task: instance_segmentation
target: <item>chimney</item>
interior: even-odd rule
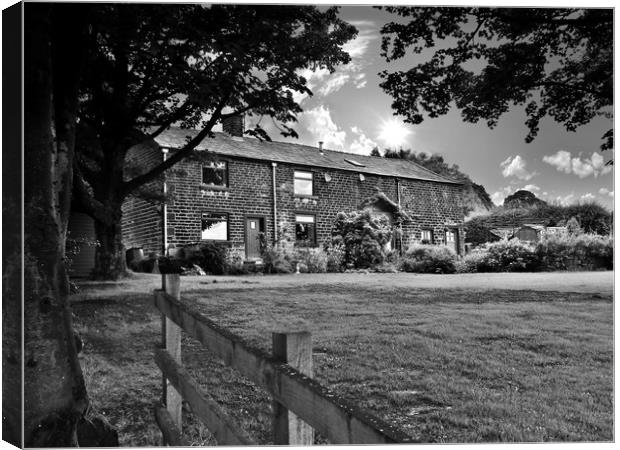
[[[324,154],[323,151],[323,141],[318,141],[319,147],[319,153],[323,155]]]
[[[228,134],[234,137],[243,137],[244,125],[243,116],[239,115],[227,117],[221,121],[222,123],[223,131]]]

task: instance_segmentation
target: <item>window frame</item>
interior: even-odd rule
[[[314,172],[310,170],[297,169],[293,169],[293,192],[295,196],[300,197],[314,197],[315,193],[315,179]],[[297,192],[296,187],[296,183],[297,179],[306,181],[310,180],[311,182],[310,188],[312,189],[310,194],[301,193]],[[310,178],[297,177],[297,173],[310,174]]]
[[[229,162],[226,160],[215,160],[217,161],[212,161],[208,164],[202,164],[201,171],[201,185],[207,187],[205,188],[224,189],[229,188],[229,181],[230,183],[229,174]],[[223,184],[210,184],[205,181],[205,169],[210,169],[215,172],[219,170],[224,172],[224,180]],[[218,164],[224,164],[224,168],[218,169],[214,166]]]
[[[298,211],[294,213],[295,235],[295,245],[299,245],[305,242],[308,247],[317,247],[317,214],[313,212]],[[297,239],[297,224],[307,224],[310,223],[314,225],[311,239],[304,241]],[[314,218],[312,222],[303,222],[297,220],[298,216],[305,216]]]
[[[432,228],[423,228],[421,229],[420,242],[427,240],[431,246],[435,244],[435,238],[434,233]],[[427,231],[430,237],[429,239],[424,239],[424,233]]]
[[[202,211],[200,215],[200,225],[201,229],[200,234],[200,241],[219,242],[226,242],[230,241],[230,215],[228,212],[214,211]],[[226,239],[220,239],[204,238],[203,235],[204,229],[201,227],[203,226],[202,221],[205,220],[204,217],[205,214],[217,215],[226,217]]]

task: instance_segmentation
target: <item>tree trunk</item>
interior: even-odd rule
[[[79,52],[74,52],[73,64],[62,68],[67,71],[64,77],[54,77],[52,17],[53,7],[49,4],[31,4],[25,5],[24,80],[24,118],[24,373],[24,443],[26,447],[72,446],[77,444],[76,425],[89,404],[76,348],[68,297],[68,279],[64,261],[67,217],[69,213],[68,197],[70,192],[74,134],[77,106],[77,78],[74,65],[80,57]],[[64,46],[71,37],[72,27],[59,27],[60,40],[55,50],[74,51]],[[66,98],[59,98],[58,93],[68,94]],[[6,327],[14,324],[4,321]],[[73,101],[69,93],[75,93]]]
[[[93,278],[101,280],[115,280],[126,276],[127,272],[125,249],[122,240],[121,210],[119,205],[115,214],[112,214],[115,218],[112,223],[106,223],[95,219],[95,232],[98,243],[95,254],[95,266],[93,272]]]

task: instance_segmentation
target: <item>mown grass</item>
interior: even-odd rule
[[[521,291],[488,291],[392,288],[388,286],[349,286],[318,284],[299,288],[208,289],[185,291],[184,298],[207,316],[269,352],[272,330],[291,321],[305,322],[313,334],[315,379],[425,442],[474,442],[609,441],[613,439],[613,311],[611,295]],[[151,411],[153,401],[160,395],[161,378],[152,358],[152,345],[159,340],[159,315],[151,306],[151,296],[116,296],[103,302],[96,297],[106,298],[104,290],[89,300],[75,303],[76,322],[86,342],[82,361],[94,410],[103,412],[120,431],[122,446],[158,445],[162,442]],[[216,361],[197,342],[184,337],[184,363],[201,384],[262,444],[271,444],[269,425],[271,403],[269,396]],[[196,446],[214,444],[207,430],[186,413],[187,435]]]

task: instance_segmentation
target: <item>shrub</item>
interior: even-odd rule
[[[296,250],[295,255],[296,261],[305,268],[304,272],[313,273],[323,273],[327,272],[327,266],[328,256],[322,249],[312,248],[301,248]]]
[[[385,246],[391,240],[392,232],[388,219],[384,216],[373,216],[369,210],[362,210],[349,213],[339,212],[332,228],[332,244],[343,244],[345,249],[345,264],[351,264],[355,267],[365,268],[382,263],[385,259]]]
[[[346,254],[345,248],[343,244],[329,244],[324,247],[324,250],[327,258],[326,263],[326,268],[327,272],[340,272],[344,271]]]
[[[391,262],[386,261],[374,267],[374,271],[380,273],[397,273],[399,270],[400,264],[400,260],[398,264]]]
[[[455,262],[455,269],[457,273],[463,273],[486,272],[495,271],[495,268],[490,265],[488,252],[485,249],[481,248],[472,251],[459,260]]]
[[[608,236],[604,236],[593,234],[579,234],[566,236],[556,235],[552,235],[538,243],[536,247],[536,252],[545,270],[552,270],[583,269],[588,270],[604,268],[602,269],[613,269],[613,239]]]
[[[292,264],[293,256],[289,246],[279,243],[274,246],[270,245],[265,245],[262,251],[262,256],[264,267],[264,273],[290,273],[294,272]]]
[[[225,259],[225,273],[232,275],[240,275],[248,273],[248,268],[244,265],[245,257],[245,252],[241,249],[230,248],[226,250]]]
[[[503,240],[483,246],[482,255],[471,256],[472,265],[475,263],[478,272],[503,272],[501,271],[513,272],[536,271],[540,266],[540,259],[537,254],[533,245],[516,239],[507,240]]]
[[[190,266],[193,264],[200,266],[205,272],[215,275],[221,275],[225,273],[226,269],[226,247],[210,242],[203,242],[205,243],[190,244],[183,247],[179,252],[178,258],[182,260],[183,265]]]
[[[410,247],[407,251],[400,264],[400,269],[406,272],[429,273],[455,273],[455,262],[456,256],[454,252],[446,246],[417,244]]]
[[[158,264],[159,270],[161,274],[179,274],[183,272],[183,263],[180,259],[164,256],[158,258]]]

